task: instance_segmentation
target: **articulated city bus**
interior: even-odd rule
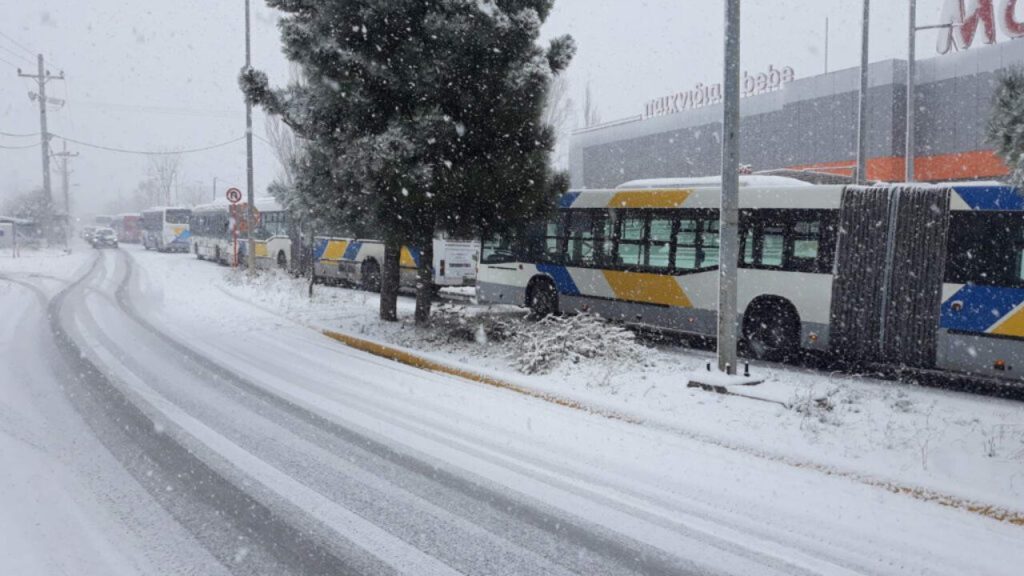
[[[231,206],[225,203],[215,203],[196,207],[193,211],[191,222],[192,232],[191,244],[193,253],[199,258],[227,265],[234,264],[237,249],[238,263],[244,265],[246,261],[247,247],[247,236],[241,228],[236,240],[234,233],[237,218],[233,216]],[[278,267],[287,270],[291,257],[291,240],[288,234],[288,215],[284,208],[272,198],[258,198],[256,202],[257,224],[254,234],[256,263],[261,268]],[[245,205],[239,205],[235,210],[244,211]]]
[[[184,252],[189,250],[189,238],[190,234],[189,223],[191,213],[190,209],[178,207],[155,207],[142,212],[142,242],[146,250],[169,251],[179,251]]]
[[[749,355],[762,358],[784,358],[801,349],[824,351],[856,361],[1006,377],[1024,376],[1024,195],[1015,188],[987,185],[842,187],[748,178],[741,185],[739,288],[740,330]],[[478,286],[480,301],[528,306],[538,315],[586,310],[630,324],[710,338],[716,335],[720,185],[717,180],[632,182],[618,189],[573,191],[563,196],[554,220],[512,240],[492,240],[484,243]]]
[[[382,241],[350,238],[318,237],[314,241],[314,273],[317,280],[355,285],[370,291],[379,291],[385,246]],[[435,288],[473,286],[476,281],[480,242],[439,238],[433,241],[433,264],[434,276],[433,283]],[[422,252],[414,247],[402,247],[400,259],[400,285],[404,288],[414,288]]]

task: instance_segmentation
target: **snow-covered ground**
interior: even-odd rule
[[[72,379],[58,359],[47,317],[47,300],[79,276],[95,256],[93,251],[84,247],[69,255],[57,250],[24,250],[17,260],[0,253],[0,575],[122,575],[184,573],[222,574],[214,560],[143,490],[93,435],[90,427],[65,395],[74,392]]]
[[[613,486],[671,498],[654,500],[662,507],[669,501],[692,513],[695,497],[708,517],[766,524],[810,539],[824,531],[871,549],[881,563],[906,559],[907,567],[916,566],[916,550],[947,559],[946,569],[983,573],[1010,573],[1024,551],[1000,545],[1021,538],[1022,528],[920,499],[929,495],[1002,508],[1020,514],[1024,507],[1024,406],[1016,403],[872,380],[771,366],[759,394],[785,400],[782,405],[688,389],[685,374],[702,368],[709,355],[674,347],[646,350],[642,360],[625,361],[620,357],[564,362],[545,374],[524,374],[518,369],[524,348],[485,339],[477,328],[421,331],[411,325],[412,299],[400,300],[404,322],[383,325],[376,319],[377,296],[359,291],[318,286],[309,300],[307,283],[274,272],[254,277],[184,257],[132,253],[144,271],[137,291],[153,299],[146,305],[165,326],[175,325],[176,335],[227,359],[253,347],[281,356],[262,365],[266,368],[290,362],[300,363],[314,393],[302,402],[336,418],[323,395],[344,404],[349,387],[331,373],[368,370],[371,379],[359,393],[409,399],[418,417],[456,427],[465,438],[476,433],[495,438],[513,460],[524,451],[537,466],[571,462]],[[642,421],[639,426],[591,416],[582,429],[563,409],[532,398],[512,401],[505,390],[488,391],[473,382],[427,374],[355,352],[339,352],[340,344],[303,339],[285,352],[274,352],[274,341],[286,342],[297,326],[328,328],[417,351],[425,356]],[[471,308],[467,311],[440,311],[441,325],[459,324],[467,315],[506,325],[513,331],[526,329],[522,310]],[[275,390],[287,397],[304,397],[281,380]],[[514,485],[521,480],[498,472],[490,479]],[[404,439],[436,456],[445,451]],[[472,470],[480,464],[447,455]],[[386,374],[396,371],[413,377],[394,380]],[[220,333],[224,343],[209,344]]]
[[[702,368],[708,355],[678,348],[650,348],[585,318],[546,327],[524,322],[522,310],[455,306],[438,311],[435,330],[418,330],[407,321],[383,325],[376,319],[377,297],[363,292],[318,286],[309,300],[305,283],[271,272],[254,278],[183,255],[148,253],[131,246],[101,254],[92,274],[73,291],[59,319],[85,355],[149,415],[151,428],[131,433],[175,442],[217,474],[332,553],[349,553],[372,573],[555,574],[715,573],[746,574],[1017,574],[1024,563],[1023,528],[968,510],[920,498],[928,492],[1021,512],[1024,460],[1020,434],[1024,413],[1016,403],[772,366],[757,393],[780,404],[686,389],[686,373]],[[49,375],[50,395],[36,402],[56,424],[31,427],[9,415],[29,412],[25,378],[4,397],[0,480],[19,489],[0,495],[0,504],[18,511],[11,521],[0,515],[0,573],[160,573],[213,573],[263,552],[259,545],[206,534],[201,507],[169,519],[82,428],[75,428],[75,410],[51,411],[67,392]],[[45,299],[67,284],[43,276],[77,277],[93,257],[90,253],[8,268],[0,260],[0,276],[36,276],[48,292],[0,292],[0,312],[25,314],[14,331],[4,327],[0,368],[45,372]],[[406,366],[348,348],[323,336],[322,327],[392,344],[535,391],[625,417],[611,418],[529,395]],[[9,448],[20,431],[49,428],[55,442],[62,438],[82,451],[75,465],[50,471],[50,484],[30,481],[44,475],[26,452]],[[46,493],[70,489],[83,513]],[[87,496],[110,482],[112,503]],[[48,529],[18,531],[35,514]],[[89,542],[60,547],[80,531],[93,536]],[[549,347],[561,349],[561,362],[539,358]],[[414,302],[403,297],[400,312],[409,319]],[[208,490],[185,482],[175,492]],[[42,549],[57,551],[39,561]]]
[[[491,329],[496,322],[513,333],[531,329],[523,311],[511,308],[490,309],[447,304],[434,311],[441,328],[422,331],[411,325],[412,299],[400,300],[401,323],[383,324],[377,318],[378,297],[351,289],[316,286],[310,300],[307,283],[276,272],[255,277],[185,259],[166,260],[150,270],[165,287],[189,277],[189,291],[167,292],[168,304],[211,300],[228,295],[293,320],[415,350],[431,358],[471,368],[523,386],[632,416],[653,425],[761,456],[890,485],[915,488],[1024,513],[1024,404],[865,378],[771,365],[758,369],[767,382],[747,393],[786,404],[719,395],[686,387],[690,374],[703,369],[711,355],[678,347],[645,348],[640,359],[625,357],[621,352],[635,352],[635,348],[622,344],[618,354],[573,362],[571,356],[544,374],[523,374],[523,356],[533,348],[509,341],[493,342],[481,337],[481,324]],[[557,340],[587,338],[591,325],[553,332]],[[210,322],[234,322],[215,311],[196,310]]]

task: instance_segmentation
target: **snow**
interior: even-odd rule
[[[269,409],[252,409],[213,379],[182,386],[200,367],[167,350],[118,311],[114,295],[130,258],[136,267],[130,295],[134,308],[170,337],[265,391],[409,456],[529,508],[537,506],[605,532],[688,562],[690,567],[741,574],[850,573],[1014,574],[1024,558],[1018,526],[896,492],[896,487],[912,487],[1020,512],[1024,494],[1024,409],[1017,403],[773,365],[753,367],[767,382],[743,391],[776,400],[782,405],[688,389],[689,374],[704,370],[709,354],[629,340],[627,350],[640,356],[623,362],[617,352],[591,353],[619,339],[586,316],[546,326],[528,322],[522,309],[478,306],[465,300],[438,309],[436,330],[420,330],[411,325],[412,299],[402,297],[398,311],[409,321],[385,325],[376,320],[378,298],[370,293],[317,286],[310,300],[307,283],[273,271],[252,276],[181,255],[156,254],[130,246],[121,251],[50,254],[43,259],[0,260],[0,276],[35,277],[52,295],[98,256],[102,271],[73,303],[74,337],[97,363],[158,415],[161,429],[236,483],[280,504],[281,513],[312,517],[311,533],[326,529],[407,574],[426,554],[464,573],[473,573],[473,558],[502,557],[558,575],[567,571],[536,552],[553,544],[548,533],[508,535],[500,518],[488,525],[480,514],[456,513],[457,505],[434,495],[438,486],[412,487],[418,480],[376,476],[346,453],[315,443]],[[160,556],[195,545],[142,494],[132,506],[165,536],[156,551],[145,548],[140,527],[129,528],[91,495],[97,485],[80,482],[82,461],[111,459],[94,450],[88,432],[73,435],[79,460],[67,470],[52,468],[7,432],[46,429],[10,419],[9,414],[33,415],[29,401],[4,389],[0,413],[0,462],[19,462],[16,473],[0,474],[0,504],[14,516],[0,516],[0,573],[159,573],[152,565],[183,574],[211,559],[200,554]],[[412,368],[347,348],[322,336],[325,327],[409,350],[439,362],[498,378],[536,396]],[[585,351],[547,363],[547,371],[524,374],[516,338],[526,333],[549,341],[577,339],[583,332],[591,337]],[[8,284],[0,283],[0,311],[30,313],[31,292],[7,299]],[[123,494],[141,491],[122,480],[116,464],[101,467]],[[0,367],[21,366],[29,341],[11,355],[0,354]],[[597,409],[589,412],[542,400],[545,394]],[[9,324],[0,326],[0,344],[16,343]],[[36,518],[46,530],[23,533],[28,518]],[[71,498],[46,499],[63,488]],[[80,530],[96,538],[73,540]]]
[[[524,374],[515,367],[523,364],[522,348],[510,353],[507,341],[477,342],[476,329],[469,330],[470,337],[451,339],[442,334],[417,330],[409,321],[387,326],[376,319],[378,297],[365,292],[317,286],[313,300],[306,298],[307,283],[281,275],[264,275],[254,280],[216,267],[193,269],[192,261],[169,263],[168,273],[176,278],[186,275],[178,266],[187,266],[215,291],[252,303],[281,317],[419,351],[431,359],[473,369],[525,387],[629,415],[655,425],[706,438],[746,451],[815,465],[875,480],[917,487],[1024,512],[1024,404],[849,375],[827,374],[770,364],[751,368],[765,383],[741,392],[782,403],[785,407],[743,398],[723,397],[687,387],[691,375],[703,372],[711,354],[674,347],[650,348],[645,362],[628,362],[616,355],[565,362],[544,374]],[[530,331],[524,310],[472,306],[459,312],[470,318],[494,319]],[[415,303],[403,298],[399,311],[408,319]],[[565,340],[573,336],[554,333],[556,339]]]
[[[1024,553],[997,545],[1019,537],[1019,528],[892,492],[905,487],[1021,512],[1024,493],[1024,408],[1021,404],[858,377],[769,365],[756,367],[767,383],[751,389],[786,406],[686,388],[688,374],[702,370],[710,355],[671,347],[649,349],[648,361],[626,365],[613,358],[560,363],[546,374],[522,374],[506,342],[480,337],[480,325],[449,335],[416,329],[409,321],[385,325],[376,320],[377,296],[363,292],[317,286],[312,299],[306,298],[307,283],[274,273],[253,277],[182,257],[132,253],[146,273],[138,294],[163,294],[150,302],[155,319],[176,329],[180,338],[207,346],[234,368],[329,418],[356,419],[355,396],[418,424],[407,434],[385,424],[389,439],[584,515],[589,506],[546,484],[486,466],[449,446],[475,438],[494,438],[493,456],[503,460],[521,452],[542,471],[572,463],[570,478],[585,477],[599,491],[654,490],[661,506],[685,493],[700,493],[719,519],[723,500],[742,517],[777,522],[812,539],[826,525],[835,535],[843,532],[881,557],[902,557],[911,547],[971,573],[983,562],[992,573],[1013,573],[1011,557]],[[641,422],[640,426],[590,417],[581,422],[557,406],[406,367],[347,350],[302,327],[328,328],[412,350],[426,357]],[[255,368],[238,359],[247,346],[267,348],[269,341],[300,339],[289,349],[304,360],[287,368],[269,359]],[[522,328],[524,311],[468,305],[459,312],[466,319],[503,321]],[[651,527],[609,518],[607,509],[592,509],[592,520],[648,537],[653,546],[667,545]],[[399,313],[410,318],[414,302],[402,298]],[[448,440],[429,441],[440,429]],[[688,472],[693,465],[702,471],[700,480]],[[680,519],[662,508],[657,514]],[[375,430],[372,417],[363,424]]]
[[[227,573],[123,470],[67,400],[65,386],[70,380],[54,357],[45,310],[40,298],[52,296],[81,274],[96,253],[84,247],[69,254],[59,250],[24,250],[18,260],[0,255],[0,574],[27,575],[99,574],[116,576],[123,575],[186,573],[218,575]]]
[[[709,187],[716,187],[721,186],[721,177],[717,176],[709,177],[675,178],[646,179],[630,181],[620,185],[616,188],[627,189],[649,189]],[[811,186],[812,184],[797,179],[779,176],[761,175],[740,175],[740,187],[778,187]]]

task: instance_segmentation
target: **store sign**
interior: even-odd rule
[[[939,24],[952,26],[947,30],[940,30],[937,49],[940,54],[946,54],[952,51],[968,49],[979,40],[985,44],[994,44],[997,40],[997,31],[1001,30],[1004,36],[1014,39],[1024,37],[1024,2],[1021,2],[1021,10],[1018,10],[1018,0],[945,0]]]
[[[645,104],[644,119],[669,115],[700,108],[721,103],[723,99],[723,89],[722,84],[708,84],[698,83],[693,89],[654,99]],[[793,68],[788,66],[779,69],[769,65],[768,71],[757,74],[751,74],[744,71],[741,81],[741,97],[747,97],[775,91],[780,89],[795,80],[795,72]]]

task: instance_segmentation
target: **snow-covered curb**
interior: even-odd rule
[[[652,349],[646,363],[622,365],[613,358],[563,364],[548,374],[524,375],[515,371],[504,344],[484,341],[448,341],[435,331],[417,330],[407,322],[385,325],[376,319],[377,297],[352,290],[317,287],[313,300],[306,298],[307,284],[282,276],[264,275],[255,280],[241,279],[227,270],[185,259],[175,259],[167,272],[181,277],[182,267],[203,280],[191,288],[244,300],[278,316],[321,330],[331,330],[404,351],[438,363],[507,382],[523,390],[559,399],[729,448],[771,459],[941,501],[984,502],[996,509],[1019,510],[1024,499],[1024,405],[998,400],[848,376],[827,375],[799,369],[768,367],[765,384],[757,392],[785,400],[789,408],[686,389],[685,374],[702,368],[709,355],[682,349]],[[413,303],[403,299],[399,311],[408,317]],[[469,307],[467,315],[487,314],[485,309]],[[499,310],[514,317],[522,313]]]

